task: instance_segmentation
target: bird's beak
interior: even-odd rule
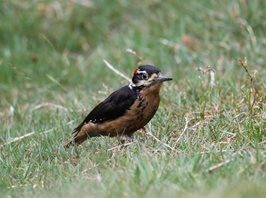
[[[159,75],[156,79],[157,82],[169,81],[173,79],[172,78],[165,76]]]

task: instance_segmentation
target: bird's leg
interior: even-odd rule
[[[129,143],[132,142],[133,142],[133,136],[123,135],[119,136],[118,135],[118,139],[120,143],[124,145]]]
[[[142,127],[141,130],[145,133],[149,132],[148,131],[145,127]]]

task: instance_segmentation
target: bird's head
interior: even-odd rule
[[[160,69],[155,67],[156,66],[148,65],[144,65],[140,66],[136,69],[135,70],[133,74],[132,82],[135,87],[147,87],[151,86],[155,84],[160,84],[165,81],[169,81],[173,79],[172,78],[164,76],[161,74],[161,70]]]

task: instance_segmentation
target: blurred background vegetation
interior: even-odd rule
[[[0,193],[7,196],[47,195],[51,189],[55,197],[64,196],[86,195],[84,177],[84,167],[98,165],[92,172],[86,173],[94,189],[88,189],[92,196],[109,196],[113,189],[113,196],[147,196],[164,194],[171,195],[181,194],[185,196],[209,196],[254,197],[266,194],[262,187],[265,182],[265,89],[266,61],[265,57],[266,47],[266,0],[226,0],[222,1],[210,0],[171,0],[167,1],[151,0],[140,1],[74,0],[0,0],[0,123],[2,127],[0,141],[3,144],[30,131],[38,132],[56,127],[56,133],[31,137],[25,140],[1,148],[1,174]],[[70,136],[71,130],[94,105],[104,99],[107,95],[127,82],[105,67],[103,59],[107,60],[118,69],[130,77],[138,64],[151,63],[161,68],[162,72],[173,77],[174,81],[162,89],[162,106],[153,122],[157,136],[170,145],[174,145],[185,125],[185,118],[193,121],[185,139],[180,139],[179,151],[183,153],[181,157],[163,149],[164,154],[151,158],[160,143],[141,136],[139,140],[148,146],[144,152],[139,144],[117,154],[106,150],[116,144],[115,140],[100,139],[90,141],[92,145],[79,148],[79,156],[83,156],[77,167],[72,164],[72,153],[63,149],[62,144]],[[226,156],[234,156],[241,151],[245,153],[232,165],[213,176],[206,176],[203,170],[210,166],[226,160]],[[246,58],[248,71],[254,80],[251,84],[247,73],[238,61]],[[227,147],[230,151],[203,156],[201,152],[223,149]],[[223,147],[218,143],[233,134],[235,138]],[[215,71],[215,86],[210,85],[210,72]],[[166,167],[164,177],[160,177],[153,173],[163,171],[161,167]],[[195,123],[199,123],[199,128],[195,131],[193,127]],[[110,155],[116,157],[107,163]],[[107,179],[100,182],[99,175]],[[71,126],[64,124],[73,120]],[[63,186],[66,191],[56,189]],[[255,97],[255,103],[250,102]],[[116,183],[119,189],[114,189]],[[148,189],[142,189],[146,184]],[[43,165],[43,161],[50,162]],[[82,176],[82,183],[78,182]],[[93,155],[98,152],[98,156]]]

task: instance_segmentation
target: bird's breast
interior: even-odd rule
[[[160,100],[159,91],[152,92],[148,90],[145,90],[139,94],[138,99],[138,104],[137,108],[138,114],[142,115],[143,122],[145,122],[145,124],[153,117],[157,110],[158,109]]]

